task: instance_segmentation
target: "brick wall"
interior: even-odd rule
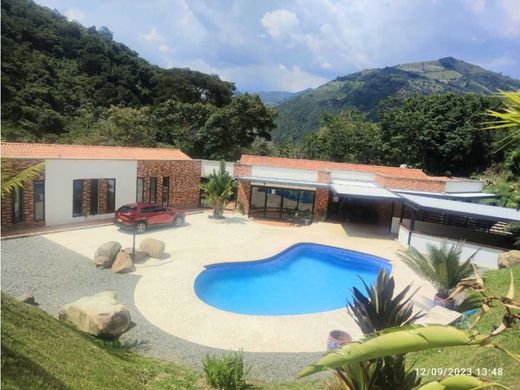
[[[328,205],[329,193],[328,189],[318,188],[315,193],[314,218],[318,220],[322,220],[326,218],[327,211]]]
[[[250,182],[246,181],[240,181],[238,185],[237,192],[237,200],[239,204],[239,207],[242,213],[248,214],[250,205],[249,202],[250,200],[251,186]],[[248,176],[252,175],[252,166],[243,164],[234,164],[233,177],[243,176]]]
[[[163,177],[169,177],[169,198],[168,205],[174,207],[190,208],[191,207],[198,207],[200,190],[201,166],[201,161],[185,160],[157,161],[152,160],[138,161],[137,170],[137,177],[145,177],[145,182],[144,201],[147,202],[151,199],[149,191],[151,177],[157,177],[157,203],[162,204],[162,193]]]
[[[444,180],[430,179],[417,179],[398,177],[383,176],[378,174],[375,178],[376,182],[381,185],[387,188],[392,189],[403,189],[420,191],[435,192],[444,192],[445,190],[446,183]]]
[[[34,212],[33,181],[31,181],[23,184],[23,192],[24,198],[23,207],[24,221],[14,225],[12,218],[13,211],[12,204],[12,194],[10,193],[2,197],[1,208],[1,224],[3,229],[9,229],[21,227],[28,227],[45,225],[45,221],[34,221]],[[2,161],[3,167],[2,172],[4,180],[7,180],[17,173],[33,165],[44,161],[45,160],[27,159],[10,159]],[[34,180],[35,181],[45,180],[45,168],[40,173]]]

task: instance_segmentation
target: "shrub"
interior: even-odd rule
[[[212,388],[222,390],[239,390],[247,388],[246,378],[251,368],[244,363],[242,352],[232,353],[221,356],[214,356],[206,355],[203,361],[203,368],[206,380],[206,381]]]

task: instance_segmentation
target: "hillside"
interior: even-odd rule
[[[12,128],[19,134],[24,132],[37,138],[46,133],[61,134],[64,130],[69,117],[75,116],[82,107],[100,107],[107,108],[114,104],[137,108],[145,105],[156,104],[172,99],[185,103],[211,103],[217,106],[229,104],[235,87],[232,83],[222,81],[216,76],[186,69],[163,69],[152,65],[126,46],[113,40],[112,34],[107,27],[94,27],[86,28],[75,22],[70,22],[56,11],[40,6],[29,0],[3,0],[1,5],[2,49],[2,88],[1,92],[3,129]]]
[[[258,95],[262,101],[266,106],[275,106],[280,104],[292,98],[302,95],[302,94],[310,92],[313,89],[309,88],[302,91],[297,92],[281,91],[254,92],[252,93]]]
[[[439,94],[447,92],[489,94],[494,93],[497,89],[510,90],[520,89],[520,81],[482,68],[448,56],[439,60],[406,64],[383,68],[366,70],[337,78],[319,87],[285,101],[277,106],[278,112],[277,127],[273,132],[273,141],[279,141],[285,139],[300,139],[307,133],[317,130],[321,112],[337,112],[351,107],[367,113],[374,119],[379,102],[389,97],[405,98],[414,95],[424,95]]]

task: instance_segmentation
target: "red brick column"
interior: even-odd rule
[[[243,214],[248,214],[250,205],[249,202],[250,201],[251,185],[249,181],[239,181],[237,191],[237,200],[239,204],[240,209]],[[241,164],[237,163],[238,164],[234,164],[233,176],[236,178],[240,176],[252,176],[252,165]]]
[[[8,229],[15,227],[23,227],[40,226],[45,225],[45,221],[34,221],[34,207],[33,186],[33,180],[23,184],[23,204],[24,222],[15,225],[12,220],[12,215],[13,211],[12,206],[12,195],[10,192],[1,198],[1,228]],[[44,161],[45,160],[31,159],[7,159],[2,161],[2,164],[6,164],[7,166],[3,168],[3,179],[7,180],[16,174],[33,165]],[[35,181],[45,181],[45,167],[34,180]]]
[[[326,217],[328,205],[329,196],[329,192],[328,188],[319,188],[316,190],[315,197],[314,214],[314,218],[318,220],[324,220]],[[318,171],[318,179],[317,177],[319,183],[330,184],[330,172],[324,171]]]

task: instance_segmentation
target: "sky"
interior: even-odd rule
[[[86,26],[106,26],[113,32],[115,40],[124,43],[151,63],[164,67],[186,67],[219,76],[236,84],[238,90],[245,92],[274,91],[297,91],[318,86],[337,77],[368,68],[391,66],[404,63],[437,59],[450,56],[520,79],[520,0],[257,0],[88,0],[35,0],[40,4],[57,10],[71,20],[75,20]]]

